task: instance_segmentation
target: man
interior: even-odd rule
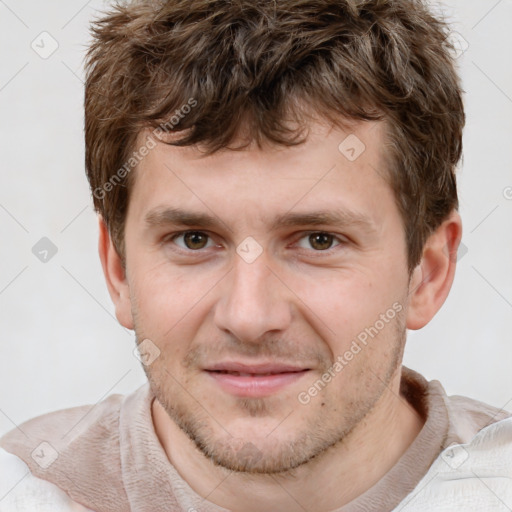
[[[464,116],[460,85],[450,53],[447,27],[418,0],[278,0],[271,2],[212,0],[143,1],[117,6],[93,26],[94,39],[88,53],[85,101],[86,168],[99,218],[99,253],[119,323],[135,333],[148,384],[127,397],[112,395],[99,404],[60,411],[30,420],[0,440],[1,511],[24,510],[300,512],[422,510],[512,510],[512,420],[510,414],[465,397],[448,397],[437,381],[430,382],[401,364],[407,330],[425,327],[442,305],[452,285],[462,230],[454,173],[461,154]]]

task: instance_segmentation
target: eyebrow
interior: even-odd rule
[[[274,231],[280,228],[287,227],[328,225],[344,227],[350,226],[359,228],[371,233],[376,231],[376,227],[373,221],[365,214],[350,210],[320,210],[308,212],[288,212],[277,217],[270,226],[270,230]],[[157,208],[146,213],[145,222],[148,228],[170,225],[196,227],[207,229],[218,229],[221,225],[227,227],[218,217],[205,213],[186,210],[179,208]]]

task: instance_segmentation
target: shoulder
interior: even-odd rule
[[[443,450],[417,487],[402,503],[396,510],[420,512],[424,511],[435,512],[465,512],[469,510],[503,511],[512,509],[512,416],[495,422],[479,431],[469,443],[454,443]]]
[[[0,448],[0,512],[7,512],[91,512],[90,510],[73,501],[60,489],[56,485],[36,477],[31,472],[26,464],[18,457]]]
[[[20,510],[48,512],[74,510],[81,511],[90,510],[75,504],[75,500],[79,501],[101,482],[116,489],[120,486],[119,419],[123,395],[111,395],[100,403],[66,409],[45,414],[29,420],[9,432],[0,439],[1,461],[1,472],[0,512],[8,512]],[[97,504],[87,503],[90,508],[97,508]],[[9,475],[8,484],[3,474]],[[6,498],[1,500],[6,493]]]
[[[473,439],[476,434],[487,427],[508,418],[512,417],[510,412],[492,406],[474,399],[457,395],[444,397],[449,416],[450,427],[449,438],[458,439],[462,442],[468,442]]]
[[[20,457],[33,470],[32,466],[49,465],[49,459],[60,457],[73,451],[74,444],[91,441],[97,449],[116,441],[116,435],[118,431],[119,413],[123,397],[122,395],[113,395],[94,405],[87,405],[51,412],[31,419],[18,426],[0,438],[0,447]],[[47,459],[41,462],[35,455],[42,449],[46,452],[43,456]]]

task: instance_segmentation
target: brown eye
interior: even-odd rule
[[[334,240],[334,236],[330,234],[326,233],[313,233],[309,235],[309,242],[311,246],[316,250],[321,251],[330,249],[332,245]]]
[[[187,249],[196,250],[203,249],[208,242],[208,235],[201,232],[193,231],[182,234],[184,244]]]

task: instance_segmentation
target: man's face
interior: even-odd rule
[[[313,124],[306,144],[293,147],[254,147],[241,151],[224,150],[204,158],[196,147],[179,148],[159,143],[139,165],[131,195],[125,230],[127,275],[133,321],[138,341],[158,347],[160,355],[145,368],[155,395],[173,421],[214,461],[232,470],[267,472],[283,471],[301,465],[348,435],[370,411],[382,406],[385,388],[395,382],[405,339],[405,315],[409,282],[403,224],[391,189],[384,178],[383,126],[376,123],[359,123],[352,132],[366,145],[365,151],[349,132]],[[178,210],[194,216],[210,216],[208,225],[200,219],[177,220]],[[315,221],[320,212],[327,218]]]

